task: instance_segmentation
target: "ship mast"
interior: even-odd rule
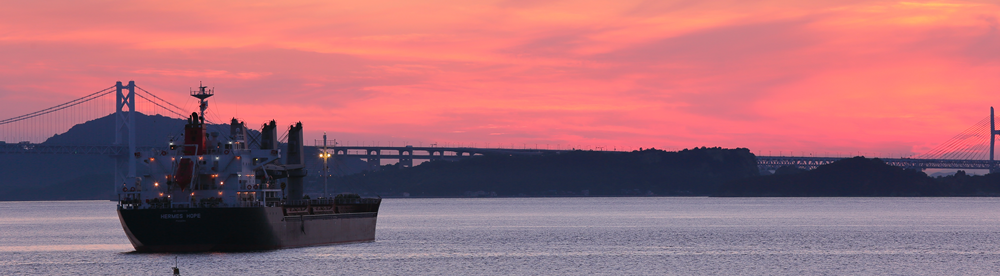
[[[324,171],[323,175],[324,179],[324,198],[328,198],[328,183],[329,169],[327,161],[330,156],[327,149],[327,135],[324,131],[323,140],[323,150],[321,154],[320,154],[323,159]]]
[[[207,86],[203,86],[201,82],[199,82],[199,90],[191,90],[190,95],[199,99],[200,101],[199,108],[200,106],[200,112],[201,120],[204,121],[205,119],[205,112],[208,107],[207,97],[208,98],[214,95],[214,89],[207,89]]]

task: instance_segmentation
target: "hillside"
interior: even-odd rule
[[[904,169],[886,164],[880,159],[870,159],[862,157],[854,157],[818,167],[814,170],[797,173],[786,173],[735,180],[724,184],[714,195],[719,196],[747,196],[751,197],[766,196],[803,196],[807,197],[828,196],[992,196],[1000,195],[1000,175],[992,174],[984,176],[967,176],[963,171],[953,176],[938,178],[932,178],[920,171]]]
[[[354,191],[390,196],[426,196],[430,197],[447,196],[571,196],[588,195],[592,196],[663,195],[707,195],[714,191],[724,182],[757,175],[755,156],[746,149],[701,148],[674,152],[650,149],[641,151],[621,152],[578,151],[532,156],[485,156],[453,162],[437,161],[406,169],[387,168],[378,172],[353,175],[337,179],[338,185]]]

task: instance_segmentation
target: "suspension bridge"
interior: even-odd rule
[[[117,156],[126,156],[143,148],[158,148],[164,145],[137,145],[135,139],[135,114],[157,115],[179,119],[187,118],[185,109],[160,97],[130,81],[127,85],[119,82],[114,85],[66,102],[22,115],[0,120],[0,154],[87,154]],[[993,155],[997,131],[995,125],[995,118],[991,107],[991,114],[957,135],[929,151],[911,158],[882,158],[887,164],[912,169],[981,169],[993,171],[998,167]],[[415,160],[454,160],[482,155],[528,155],[563,152],[568,150],[463,147],[365,146],[345,146],[333,144],[329,149],[336,158],[354,158],[365,159],[373,170],[378,168],[383,160],[396,160],[399,166],[410,167]],[[89,143],[74,141],[54,141],[55,137],[79,124],[109,116],[115,117],[113,141],[100,141]],[[840,160],[845,157],[757,156],[758,166],[763,170],[772,170],[785,166],[811,169]]]

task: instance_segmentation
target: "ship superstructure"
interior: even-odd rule
[[[354,194],[342,194],[332,198],[309,199],[303,192],[303,179],[306,175],[302,123],[297,123],[288,127],[286,149],[280,149],[276,122],[272,120],[262,126],[259,137],[249,134],[245,123],[233,118],[230,123],[228,134],[208,130],[205,117],[209,97],[215,94],[213,90],[201,85],[190,94],[199,99],[200,113],[194,111],[187,120],[182,135],[171,140],[166,147],[136,151],[126,159],[129,174],[118,179],[118,214],[126,235],[137,251],[146,252],[260,250],[374,240],[377,214],[381,199],[360,197]]]

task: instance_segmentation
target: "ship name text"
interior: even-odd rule
[[[200,218],[200,213],[192,213],[188,214],[161,214],[160,217],[162,219],[182,219],[186,218],[190,219],[195,218]]]

